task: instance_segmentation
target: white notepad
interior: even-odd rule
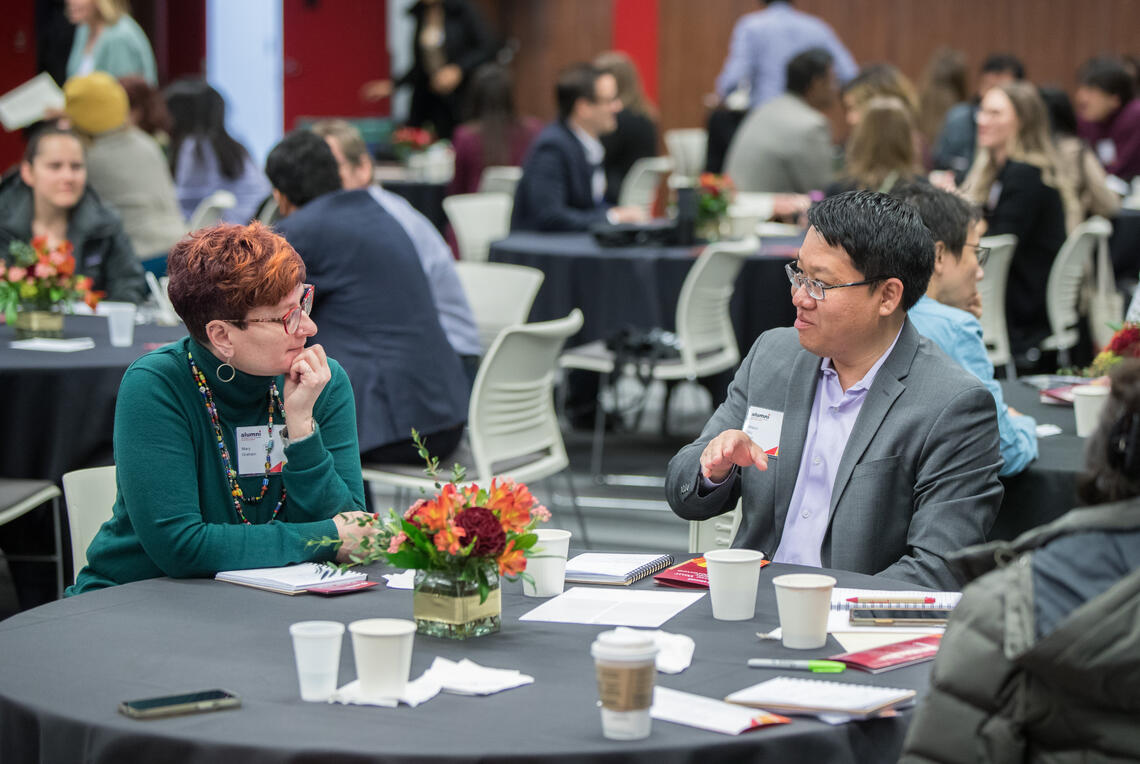
[[[366,573],[355,571],[340,572],[330,566],[314,563],[303,563],[284,567],[223,571],[216,574],[216,580],[239,584],[286,594],[299,594],[312,587],[348,584],[368,579]]]
[[[945,632],[945,625],[929,626],[906,625],[892,626],[874,626],[852,625],[850,621],[850,611],[854,608],[876,607],[871,604],[848,603],[848,597],[868,598],[881,597],[885,598],[912,597],[933,598],[935,602],[927,604],[892,604],[888,606],[892,609],[940,608],[952,610],[962,598],[962,592],[936,591],[921,591],[915,590],[901,591],[848,588],[834,588],[831,595],[830,608],[827,628],[829,633],[842,632],[870,633],[879,634],[889,633],[915,635],[938,634]],[[899,641],[906,638],[901,636],[892,641]]]
[[[737,691],[724,698],[727,702],[761,708],[782,713],[818,715],[836,714],[859,719],[875,716],[888,709],[912,702],[916,694],[914,690],[791,677],[777,677]]]
[[[582,553],[569,560],[566,565],[565,581],[575,583],[606,584],[627,585],[666,568],[674,561],[671,554]]]

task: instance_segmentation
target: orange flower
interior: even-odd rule
[[[466,531],[463,528],[453,524],[447,524],[445,527],[437,531],[432,538],[437,549],[442,552],[453,555],[458,555],[462,547],[460,539],[466,535]]]
[[[527,487],[507,478],[500,481],[494,479],[488,492],[487,506],[498,514],[501,526],[505,532],[522,532],[531,521],[531,510],[538,504]]]
[[[498,559],[499,572],[501,576],[516,576],[526,569],[526,559],[524,550],[515,548],[515,540],[512,539],[507,542],[503,552]]]
[[[433,532],[445,529],[458,510],[462,507],[462,498],[454,484],[448,483],[441,490],[438,496],[431,500],[421,500],[415,503],[406,515],[406,519],[410,520],[427,531]]]
[[[105,291],[90,290],[85,293],[83,298],[85,303],[93,310],[94,310],[99,301],[105,297],[106,293]]]
[[[33,237],[29,245],[38,253],[42,253],[46,254],[48,251],[48,237],[44,235]]]
[[[71,276],[75,270],[75,258],[68,253],[58,253],[62,255],[59,261],[55,263],[59,273],[61,276],[66,277]]]

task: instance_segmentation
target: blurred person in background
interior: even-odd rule
[[[600,137],[606,154],[603,164],[607,185],[605,199],[611,204],[617,204],[623,181],[636,160],[656,156],[658,152],[657,110],[645,95],[640,76],[635,65],[628,55],[617,51],[610,51],[597,56],[593,66],[615,78],[622,107],[616,116],[617,129]]]
[[[69,21],[77,26],[66,69],[67,78],[89,74],[95,71],[104,71],[115,77],[134,75],[143,77],[151,86],[157,86],[157,70],[153,50],[144,32],[130,15],[126,0],[66,0],[66,12]]]
[[[460,120],[468,78],[481,65],[491,60],[496,52],[495,43],[478,9],[467,0],[418,0],[407,12],[416,20],[413,41],[414,63],[407,72],[393,81],[389,79],[371,81],[362,86],[361,95],[367,102],[389,97],[395,88],[411,85],[412,95],[407,125],[417,127],[431,127],[440,139],[449,139]]]
[[[1040,87],[1039,91],[1048,111],[1052,136],[1057,154],[1059,172],[1067,179],[1077,197],[1079,204],[1070,214],[1067,226],[1070,230],[1078,224],[1094,214],[1113,219],[1120,210],[1121,196],[1109,188],[1105,169],[1087,143],[1077,135],[1077,119],[1071,102],[1065,91],[1055,87]]]
[[[932,56],[920,81],[917,127],[926,147],[933,147],[937,141],[947,114],[951,108],[966,102],[970,96],[967,81],[966,55],[961,51],[941,46]],[[924,163],[929,167],[930,157],[923,157]]]
[[[878,96],[869,100],[863,107],[861,120],[855,127],[848,142],[844,174],[826,190],[828,195],[854,190],[868,190],[889,193],[897,184],[907,184],[922,180],[921,167],[915,150],[914,125],[910,111],[900,99],[889,96]]]
[[[914,121],[919,111],[918,96],[913,84],[897,67],[883,62],[864,66],[856,76],[845,84],[841,90],[841,99],[845,112],[847,124],[853,128],[858,124],[867,105],[874,98],[880,96],[894,97],[904,104]]]
[[[532,142],[542,128],[541,121],[533,117],[518,117],[513,92],[514,82],[507,68],[495,63],[482,65],[472,76],[468,92],[468,119],[454,130],[452,141],[455,157],[455,173],[448,189],[448,195],[477,192],[484,169],[491,166],[520,166]]]
[[[1110,57],[1099,57],[1088,61],[1079,72],[1079,83],[1074,104],[1079,118],[1079,134],[1093,147],[1109,175],[1129,184],[1140,172],[1140,98],[1136,98],[1136,85],[1132,76],[1121,60]],[[1128,193],[1122,185],[1115,184],[1121,193]]]
[[[65,113],[74,129],[90,141],[86,159],[88,182],[104,202],[118,212],[136,253],[142,261],[163,259],[176,242],[186,233],[187,227],[176,199],[173,182],[162,149],[153,138],[128,122],[129,102],[125,91],[115,78],[104,72],[95,72],[89,75],[69,79],[64,85]]]
[[[1002,53],[988,55],[981,67],[975,96],[973,100],[957,104],[949,109],[932,149],[932,162],[935,169],[949,170],[954,173],[956,183],[961,183],[974,160],[977,128],[976,117],[981,99],[990,89],[1000,84],[1025,79],[1025,69],[1020,60],[1013,55]]]
[[[168,86],[165,91],[166,104],[173,119],[169,155],[169,166],[174,179],[176,193],[183,213],[188,219],[204,199],[216,191],[228,190],[237,198],[237,206],[222,212],[222,222],[246,223],[255,216],[258,206],[271,192],[269,183],[244,146],[233,138],[226,129],[226,105],[222,95],[202,79],[185,79]]]
[[[1046,286],[1052,263],[1066,236],[1066,209],[1076,206],[1076,198],[1058,172],[1057,158],[1050,138],[1047,111],[1035,87],[1028,83],[1013,81],[991,88],[983,97],[978,114],[977,156],[961,188],[968,199],[984,208],[989,235],[1013,234],[1019,237],[1010,268],[1006,294],[1007,322],[1013,353],[1033,363],[1041,357],[1036,346],[1051,332],[1046,309]]]
[[[162,93],[141,77],[131,75],[119,78],[120,84],[127,94],[129,103],[129,118],[130,124],[151,136],[164,150],[168,149],[173,123]]]
[[[147,289],[142,270],[119,218],[86,184],[87,172],[83,145],[78,135],[70,130],[49,124],[36,131],[29,140],[19,172],[8,177],[0,185],[0,257],[7,254],[10,242],[16,240],[28,242],[34,237],[47,236],[50,246],[67,239],[73,246],[77,272],[93,279],[92,289],[106,292],[106,299],[139,303],[146,297]]]

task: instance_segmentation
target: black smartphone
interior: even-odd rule
[[[237,695],[224,689],[212,689],[181,694],[127,701],[122,702],[119,707],[120,712],[133,718],[154,718],[218,710],[239,707],[242,703]]]
[[[945,625],[950,613],[950,609],[924,608],[851,608],[850,623],[854,625],[874,626],[927,625]]]

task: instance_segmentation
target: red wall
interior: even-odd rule
[[[36,72],[36,57],[34,4],[30,2],[5,3],[0,26],[0,84],[0,94],[8,91],[34,76]],[[0,128],[0,173],[19,162],[23,152],[24,142],[20,132],[9,133]]]
[[[614,0],[613,15],[613,48],[626,53],[633,59],[640,73],[647,96],[656,103],[658,99],[658,0]]]

